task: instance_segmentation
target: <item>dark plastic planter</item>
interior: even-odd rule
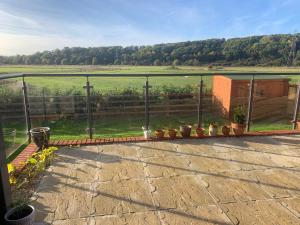
[[[33,206],[29,205],[23,205],[25,206],[21,206],[13,208],[6,213],[4,218],[6,222],[6,224],[11,225],[33,225],[34,223],[35,214],[35,210]]]
[[[191,132],[192,126],[188,125],[181,125],[180,128],[180,132],[183,138],[189,138],[191,134]]]
[[[42,150],[43,148],[47,148],[49,144],[50,136],[50,128],[48,127],[38,127],[30,130],[30,132],[32,139],[37,146],[38,146],[39,150]]]

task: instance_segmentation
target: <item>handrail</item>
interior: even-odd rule
[[[298,72],[223,72],[219,71],[221,72],[217,72],[183,73],[164,73],[154,74],[149,73],[129,74],[124,74],[120,73],[116,74],[86,74],[80,73],[82,74],[76,73],[24,73],[4,74],[0,75],[0,80],[23,77],[175,77],[186,76],[190,77],[205,76],[227,75],[234,76],[246,75],[253,76],[260,76],[267,75],[265,76],[278,75],[300,75],[300,71]]]

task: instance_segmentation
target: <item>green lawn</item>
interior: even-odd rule
[[[176,67],[166,66],[0,66],[0,73],[12,73],[16,72],[33,73],[78,73],[101,74],[105,73],[114,74],[142,74],[153,73],[166,74],[166,77],[150,78],[150,84],[155,88],[159,86],[166,85],[182,86],[187,85],[192,85],[196,86],[199,83],[200,77],[189,77],[188,74],[206,72],[210,72],[218,74],[224,72],[300,72],[299,68],[295,67],[291,68],[283,67],[215,67],[211,69],[204,67],[180,66]],[[26,78],[27,83],[35,87],[46,87],[52,90],[57,90],[64,91],[74,89],[83,91],[83,85],[87,82],[85,78],[71,77],[52,78],[46,77],[42,78]],[[130,87],[136,88],[138,90],[142,91],[142,87],[145,81],[145,78],[140,78],[126,77],[122,78],[118,77],[119,78],[90,78],[90,82],[94,86],[94,90],[104,93],[108,91]],[[204,82],[207,87],[211,87],[211,78],[204,77]],[[184,74],[187,76],[173,77],[168,77],[168,74]],[[298,76],[292,76],[293,82],[298,80]]]

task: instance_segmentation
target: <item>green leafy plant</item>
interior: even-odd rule
[[[234,108],[233,117],[233,122],[236,123],[240,124],[244,124],[246,120],[245,107],[242,105],[240,105]]]
[[[39,177],[51,163],[55,156],[56,147],[50,147],[38,152],[33,154],[24,164],[23,169],[19,170],[11,163],[7,164],[8,171],[9,175],[9,181],[11,185],[12,189],[13,196],[13,202],[12,206],[20,206],[28,203],[31,196],[34,191],[36,186],[38,182]]]

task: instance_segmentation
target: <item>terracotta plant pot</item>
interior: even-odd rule
[[[222,134],[225,136],[229,136],[230,132],[230,128],[231,127],[227,126],[224,125],[221,130],[222,130]]]
[[[210,124],[209,129],[209,136],[216,136],[217,134],[217,125],[215,124]]]
[[[164,131],[160,129],[156,129],[158,130],[155,130],[155,134],[157,138],[158,139],[162,139],[164,136]]]
[[[180,132],[183,138],[189,138],[191,134],[191,130],[192,126],[190,125],[181,125],[180,128]]]
[[[177,134],[177,130],[175,129],[169,129],[168,132],[169,137],[172,141],[173,140],[175,139]]]
[[[205,129],[200,127],[197,127],[196,130],[197,137],[203,137],[204,135]]]
[[[244,124],[242,124],[234,123],[232,121],[231,125],[233,132],[236,136],[240,136],[244,134],[245,129],[246,125]]]
[[[300,121],[297,121],[297,129],[300,130]]]

